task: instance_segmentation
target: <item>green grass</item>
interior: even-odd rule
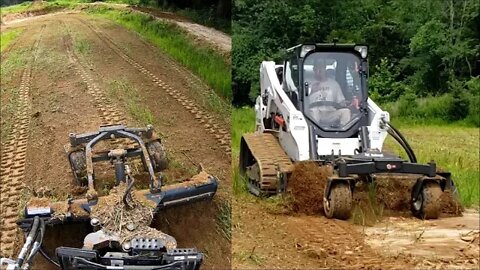
[[[398,122],[395,126],[402,132],[413,149],[419,162],[424,163],[434,160],[438,167],[451,172],[454,181],[459,191],[462,204],[467,207],[478,207],[480,200],[480,183],[479,160],[479,144],[480,138],[479,133],[480,129],[456,124],[451,124],[435,125],[437,124],[416,125],[409,122]],[[388,136],[385,147],[392,150],[406,158],[406,155],[400,146],[392,138]]]
[[[172,24],[166,23],[155,19],[151,16],[125,11],[114,10],[107,7],[89,6],[86,12],[112,20],[129,29],[139,33],[143,37],[155,45],[174,59],[192,71],[206,82],[218,94],[227,100],[231,100],[232,95],[231,88],[231,69],[230,65],[222,55],[211,48],[198,45],[192,40],[188,36],[183,30]]]
[[[75,39],[74,44],[74,48],[77,53],[81,54],[86,55],[90,54],[92,50],[91,47],[90,43],[85,39]]]
[[[0,51],[3,52],[17,37],[21,34],[24,29],[22,28],[18,28],[20,29],[15,29],[7,31],[5,31],[1,33],[0,42]]]
[[[232,134],[232,151],[233,157],[238,157],[239,153],[240,140],[243,134],[255,131],[255,112],[253,108],[249,107],[243,107],[241,108],[234,108],[232,111],[231,120],[232,126],[231,130]]]
[[[48,12],[61,9],[72,8],[76,6],[76,4],[84,2],[88,2],[90,1],[74,0],[56,0],[52,1],[44,1],[40,3],[34,4],[30,1],[24,2],[20,4],[4,7],[1,8],[1,17],[7,14],[18,13],[32,12],[43,11]]]
[[[27,1],[22,3],[21,4],[3,7],[1,7],[1,15],[13,13],[19,13],[27,11],[32,8],[32,3],[31,1]]]
[[[246,180],[240,174],[238,166],[240,139],[244,133],[254,132],[255,128],[255,112],[253,108],[247,107],[240,108],[235,108],[232,110],[231,121],[231,134],[232,142],[231,140],[232,154],[233,192],[236,196],[247,192],[247,187]]]
[[[2,80],[6,80],[1,82],[4,83],[11,79],[12,73],[22,68],[26,65],[27,61],[27,56],[29,55],[29,51],[26,49],[21,49],[19,50],[15,50],[11,51],[6,59],[2,61],[1,66],[1,72]]]

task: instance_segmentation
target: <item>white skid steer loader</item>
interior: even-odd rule
[[[241,173],[247,178],[249,191],[256,195],[270,195],[285,192],[294,162],[311,160],[334,168],[333,176],[328,179],[323,196],[325,213],[328,218],[349,219],[352,206],[352,194],[357,181],[374,181],[374,175],[383,173],[419,175],[412,189],[411,208],[414,215],[423,218],[431,219],[438,218],[440,211],[439,197],[446,188],[456,191],[449,172],[437,172],[435,163],[418,164],[414,152],[400,132],[390,124],[389,113],[383,110],[368,97],[368,75],[367,46],[354,44],[334,44],[301,44],[288,49],[284,64],[278,65],[269,61],[262,62],[260,69],[260,94],[256,100],[256,133],[244,134],[241,141],[239,166]],[[391,135],[405,150],[409,158],[408,161],[382,150],[387,134]]]

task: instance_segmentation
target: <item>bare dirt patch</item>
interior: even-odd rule
[[[388,255],[405,254],[410,254],[419,257],[419,266],[422,268],[457,268],[470,269],[478,267],[479,256],[480,252],[478,238],[480,223],[480,218],[478,212],[470,210],[465,212],[463,217],[447,217],[436,220],[423,221],[418,219],[401,217],[389,217],[372,227],[363,227],[361,230],[365,233],[368,244]]]

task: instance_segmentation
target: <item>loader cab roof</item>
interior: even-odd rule
[[[368,71],[367,55],[368,47],[364,45],[352,44],[315,44],[301,44],[288,49],[284,70],[284,88],[291,98],[297,109],[301,110],[306,117],[308,124],[316,127],[317,133],[320,137],[331,138],[343,138],[357,136],[359,126],[366,125],[368,118],[366,109],[368,96],[366,82]]]

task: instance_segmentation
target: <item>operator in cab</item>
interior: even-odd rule
[[[347,103],[343,94],[340,86],[335,79],[331,78],[327,75],[327,66],[324,58],[319,57],[314,60],[313,69],[315,79],[311,84],[309,91],[309,95],[307,98],[307,106],[308,114],[317,122],[321,124],[338,124],[342,126],[346,125],[351,119],[351,113],[350,109],[346,108]]]

